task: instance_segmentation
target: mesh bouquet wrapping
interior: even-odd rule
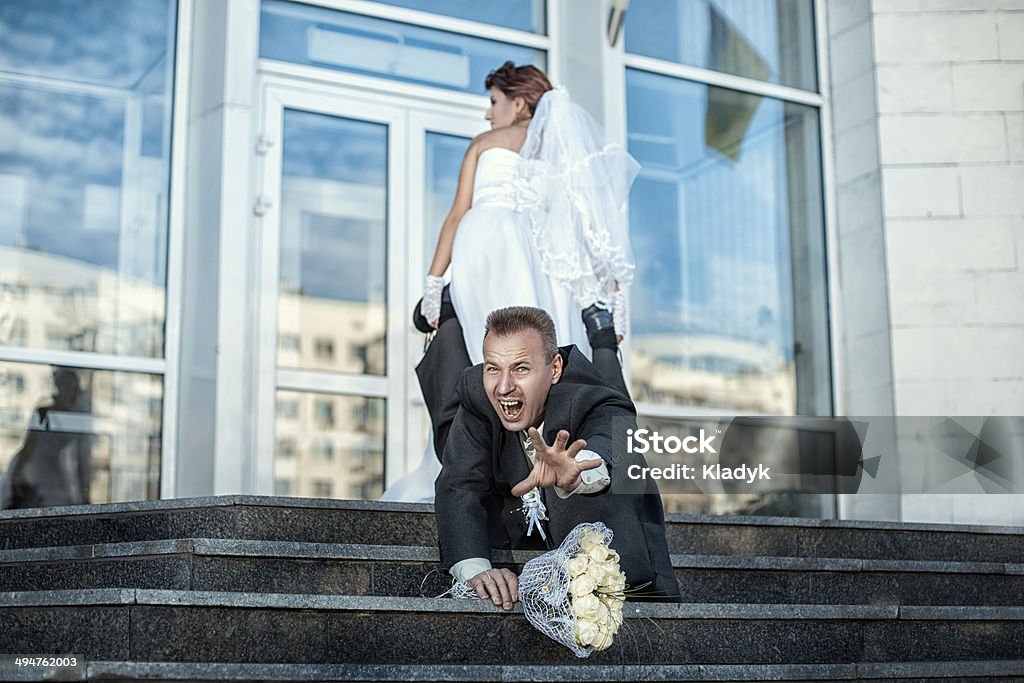
[[[622,608],[625,596],[625,576],[619,567],[617,552],[608,548],[613,536],[613,531],[599,522],[580,524],[571,531],[558,548],[526,563],[519,578],[519,595],[526,617],[540,632],[570,649],[580,658],[588,657],[592,652],[609,648],[622,622]]]

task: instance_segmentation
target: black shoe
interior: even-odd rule
[[[618,348],[612,315],[611,311],[593,304],[582,311],[582,317],[592,349],[607,348],[614,350]]]
[[[449,319],[456,317],[450,294],[450,284],[443,286],[441,297],[441,306],[438,327]],[[421,313],[422,297],[414,307],[413,316],[413,322],[415,327],[424,334],[428,334],[435,331],[435,330]]]

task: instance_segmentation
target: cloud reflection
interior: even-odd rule
[[[161,354],[167,229],[167,188],[169,177],[167,111],[171,103],[167,74],[173,53],[175,3],[171,0],[8,0],[0,4],[0,178],[4,178],[4,196],[13,195],[0,209],[0,243],[5,256],[0,279],[30,292],[17,313],[35,319],[28,303],[40,297],[55,297],[64,304],[47,306],[51,320],[40,329],[43,339],[31,331],[29,346],[150,356]]]
[[[167,47],[173,34],[174,4],[168,0],[4,0],[0,5],[0,71],[17,73],[134,90],[155,64],[166,57]],[[164,90],[163,82],[151,82],[152,93]]]

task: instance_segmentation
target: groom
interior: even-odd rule
[[[615,532],[612,546],[620,554],[620,565],[630,586],[651,582],[640,593],[674,599],[679,593],[667,550],[662,504],[656,487],[648,485],[644,493],[625,477],[628,465],[647,466],[642,457],[613,448],[613,428],[635,427],[635,407],[574,346],[557,348],[554,324],[545,311],[528,307],[512,307],[491,312],[486,323],[483,364],[467,369],[457,387],[461,402],[445,446],[441,471],[435,483],[435,508],[442,564],[483,598],[509,609],[518,598],[517,576],[509,570],[491,568],[490,548],[545,548],[542,532],[549,547],[557,546],[579,522],[602,522]],[[522,496],[537,487],[548,518],[530,533]]]

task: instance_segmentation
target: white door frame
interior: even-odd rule
[[[256,494],[272,495],[274,490],[274,454],[276,446],[276,394],[279,389],[386,399],[385,487],[417,464],[423,452],[422,400],[413,370],[422,353],[422,336],[411,324],[411,306],[420,297],[423,279],[425,172],[425,141],[427,131],[471,137],[485,128],[479,109],[463,106],[439,105],[427,100],[395,97],[332,84],[317,84],[265,75],[261,78],[261,131],[258,146],[257,208],[261,213],[258,223],[257,274],[259,329],[256,354],[256,453],[253,476]],[[277,318],[282,194],[282,158],[283,112],[292,109],[388,125],[387,228],[387,375],[380,377],[277,368]]]
[[[422,256],[432,245],[426,243],[427,228],[424,208],[426,200],[426,134],[435,133],[470,138],[486,129],[487,125],[477,111],[460,116],[421,109],[411,109],[408,114],[409,128],[409,176],[408,205],[415,208],[408,212],[408,237],[405,266],[409,275],[406,301],[415,302],[421,297],[426,270]],[[403,473],[417,467],[425,447],[421,436],[429,426],[422,395],[413,370],[423,356],[423,336],[407,322],[411,333],[406,336],[406,351],[410,383],[405,402],[406,430],[411,440],[401,464],[391,468],[386,484],[390,485]],[[408,319],[411,315],[411,306],[406,306]]]

